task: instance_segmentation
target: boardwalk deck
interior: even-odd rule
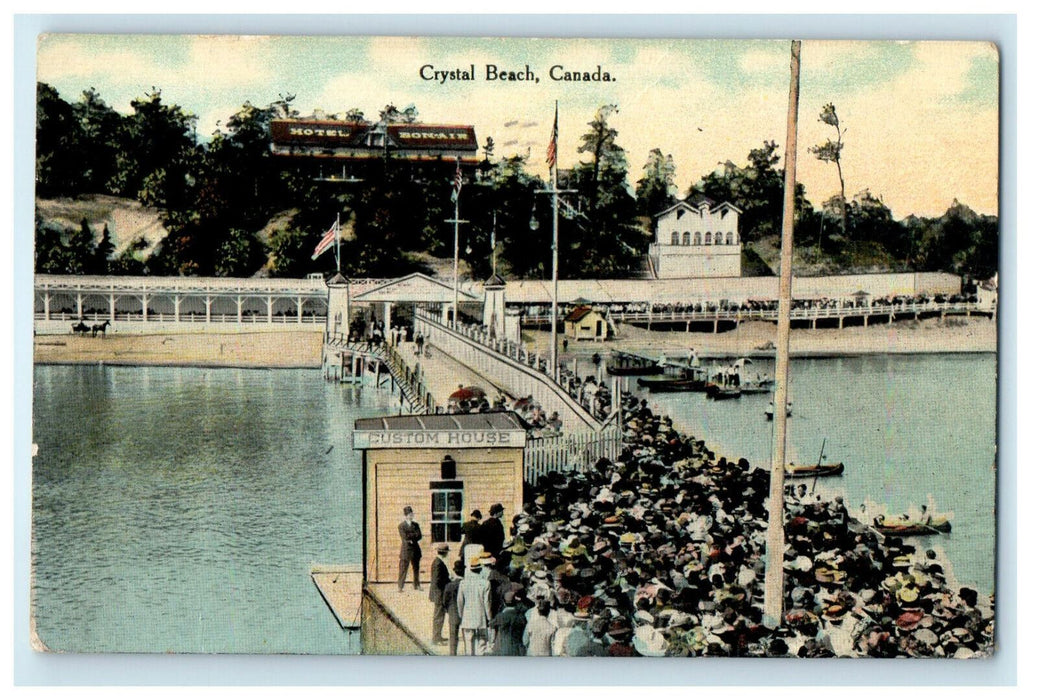
[[[432,638],[432,623],[433,603],[429,600],[427,585],[423,585],[423,589],[415,591],[409,582],[403,591],[398,591],[396,583],[368,583],[366,587],[369,596],[382,607],[396,625],[410,637],[427,655],[449,655],[448,645],[434,645]],[[445,619],[443,631],[444,638],[448,635],[449,622]]]
[[[361,615],[363,580],[363,572],[360,565],[350,566],[314,566],[311,570],[311,578],[325,602],[343,629],[359,629],[361,622]]]

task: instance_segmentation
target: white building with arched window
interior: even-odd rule
[[[700,197],[691,201],[682,200],[656,215],[655,242],[650,245],[649,256],[656,278],[741,277],[741,260],[742,244],[738,228],[739,208],[727,202],[717,204],[706,198]]]

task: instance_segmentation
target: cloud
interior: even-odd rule
[[[491,135],[499,145],[498,158],[530,150],[530,172],[547,176],[544,158],[556,100],[559,104],[559,163],[565,168],[589,157],[576,151],[599,105],[615,102],[620,110],[609,119],[628,155],[631,183],[637,182],[649,150],[657,147],[674,157],[680,191],[727,159],[743,166],[749,150],[773,139],[783,148],[789,80],[789,42],[736,41],[428,38],[396,37],[200,37],[52,35],[39,42],[39,77],[73,100],[86,88],[94,85],[108,103],[122,111],[153,85],[163,90],[163,99],[199,115],[198,133],[206,136],[246,100],[263,105],[283,90],[297,94],[295,105],[304,115],[317,108],[334,113],[358,106],[372,119],[385,104],[416,105],[422,122],[473,123],[481,142]],[[996,54],[990,44],[971,42],[804,41],[802,56],[798,177],[818,204],[839,190],[833,165],[818,162],[806,149],[834,134],[816,118],[823,104],[834,102],[847,129],[844,162],[849,195],[866,187],[883,196],[896,215],[941,213],[954,196],[985,212],[997,211],[998,121]],[[562,83],[547,79],[551,65],[590,72],[600,65],[616,79],[606,83]],[[518,71],[528,63],[541,79],[538,84],[483,81],[483,65],[490,63]],[[419,68],[428,62],[441,70],[476,65],[476,81],[439,83],[420,79]]]
[[[192,85],[215,89],[265,84],[271,80],[273,74],[264,59],[263,47],[272,39],[265,37],[178,37],[174,40],[187,42],[181,51],[169,51],[169,44],[156,44],[158,37],[124,37],[96,44],[83,37],[55,35],[41,39],[38,61],[38,78],[45,82],[58,82],[72,78],[92,80],[100,85],[126,83],[160,87]]]

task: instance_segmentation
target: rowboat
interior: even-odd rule
[[[952,530],[949,518],[942,516],[915,520],[904,518],[888,520],[882,514],[875,518],[873,526],[876,531],[884,535],[897,536],[923,536],[941,533],[948,533]]]
[[[774,380],[767,378],[743,382],[740,387],[742,394],[750,394],[769,393],[774,390]]]
[[[845,468],[843,462],[836,463],[807,465],[788,464],[785,468],[785,476],[788,478],[810,478],[828,476],[837,476],[842,474]]]
[[[740,386],[726,386],[713,383],[708,383],[705,387],[706,394],[711,398],[717,400],[722,400],[738,398],[742,395],[742,390]]]

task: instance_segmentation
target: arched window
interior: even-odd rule
[[[725,241],[726,245],[732,245],[734,241],[733,240],[733,233],[731,232],[727,232]]]
[[[687,231],[682,234],[682,245],[688,246],[691,242],[691,233]]]
[[[677,231],[673,231],[671,237],[671,245],[678,245],[679,240],[678,239],[679,235]]]
[[[705,235],[704,244],[707,245],[711,245],[712,241],[712,236],[711,232],[707,231]]]
[[[715,244],[717,245],[721,245],[722,243],[722,233],[720,232],[716,232],[715,237]]]
[[[702,236],[701,232],[697,231],[694,235],[694,245],[698,246],[703,244],[702,243]]]

